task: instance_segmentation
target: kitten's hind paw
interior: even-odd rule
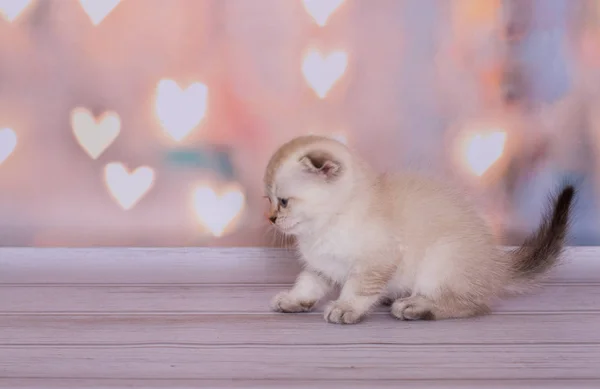
[[[297,299],[292,296],[289,291],[284,291],[279,293],[272,299],[271,304],[271,309],[276,312],[291,313],[307,312],[311,310],[314,306],[316,302],[314,301],[305,301]]]
[[[357,323],[362,320],[362,315],[355,311],[351,305],[349,304],[337,301],[332,301],[325,309],[324,317],[326,321],[330,323],[341,324],[353,324]]]
[[[396,300],[392,305],[391,310],[391,314],[398,319],[403,320],[436,320],[430,304],[425,299],[418,297],[409,297]]]

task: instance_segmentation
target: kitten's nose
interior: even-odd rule
[[[277,220],[277,216],[270,216],[269,219],[271,223],[275,224],[276,220]]]

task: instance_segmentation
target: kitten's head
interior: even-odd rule
[[[284,234],[299,235],[308,232],[320,221],[329,217],[340,210],[352,190],[353,170],[348,149],[338,141],[327,138],[315,136],[303,136],[294,139],[280,147],[271,158],[267,167],[264,179],[265,189],[265,194],[270,203],[267,219]]]

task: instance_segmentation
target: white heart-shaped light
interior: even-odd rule
[[[244,206],[245,201],[245,197],[241,190],[237,189],[230,189],[223,192],[219,195],[209,186],[204,185],[196,188],[193,193],[193,204],[196,215],[201,224],[207,228],[214,236],[219,237],[223,235],[227,228],[232,222],[241,212]]]
[[[73,132],[77,141],[87,154],[93,159],[97,159],[114,141],[120,133],[121,123],[119,115],[114,112],[106,112],[96,119],[89,110],[82,108],[75,108],[71,114],[71,124]]]
[[[110,163],[105,166],[104,176],[106,184],[110,194],[121,207],[126,210],[130,209],[147,193],[154,183],[154,171],[149,167],[143,166],[139,167],[130,173],[122,163]]]
[[[80,4],[90,19],[93,25],[97,26],[107,15],[111,13],[116,6],[122,1],[120,0],[79,0]]]
[[[348,57],[346,53],[342,51],[334,51],[325,57],[315,50],[310,50],[303,61],[302,72],[308,84],[322,100],[336,82],[342,77],[346,70],[348,61]]]
[[[0,0],[0,14],[6,21],[11,22],[15,20],[26,8],[32,4],[32,0]]]
[[[183,90],[174,80],[164,79],[159,82],[157,88],[155,106],[157,116],[164,130],[176,141],[180,141],[184,138],[196,127],[197,127],[206,114],[208,95],[208,88],[205,84],[199,83],[193,83]]]
[[[472,173],[480,177],[503,155],[507,136],[505,131],[493,131],[488,133],[475,134],[466,139],[463,147],[464,151],[464,156],[467,166]]]
[[[322,27],[326,25],[328,19],[331,15],[345,0],[303,0],[304,7],[318,25]]]
[[[9,128],[0,129],[0,165],[11,155],[15,148],[17,144],[17,137],[15,131]]]

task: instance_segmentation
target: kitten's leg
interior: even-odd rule
[[[398,299],[408,297],[411,295],[411,291],[407,289],[400,289],[396,288],[394,289],[388,290],[382,293],[382,295],[379,301],[379,304],[386,307],[391,307],[394,302]]]
[[[381,300],[383,293],[396,268],[395,264],[382,262],[384,263],[371,263],[368,268],[358,269],[353,270],[342,288],[339,298],[328,305],[325,310],[325,320],[331,323],[344,324],[353,324],[359,322],[377,302]]]
[[[330,282],[318,274],[310,270],[303,270],[297,278],[295,283],[291,290],[278,293],[273,299],[271,303],[272,310],[279,312],[291,313],[302,312],[307,312],[311,310],[319,300],[325,296],[332,288]]]
[[[421,295],[415,295],[410,297],[398,299],[392,304],[391,313],[393,316],[401,320],[440,320],[445,319],[470,317],[484,314],[489,312],[489,308],[484,304],[465,298],[455,298],[446,296],[435,300]]]

